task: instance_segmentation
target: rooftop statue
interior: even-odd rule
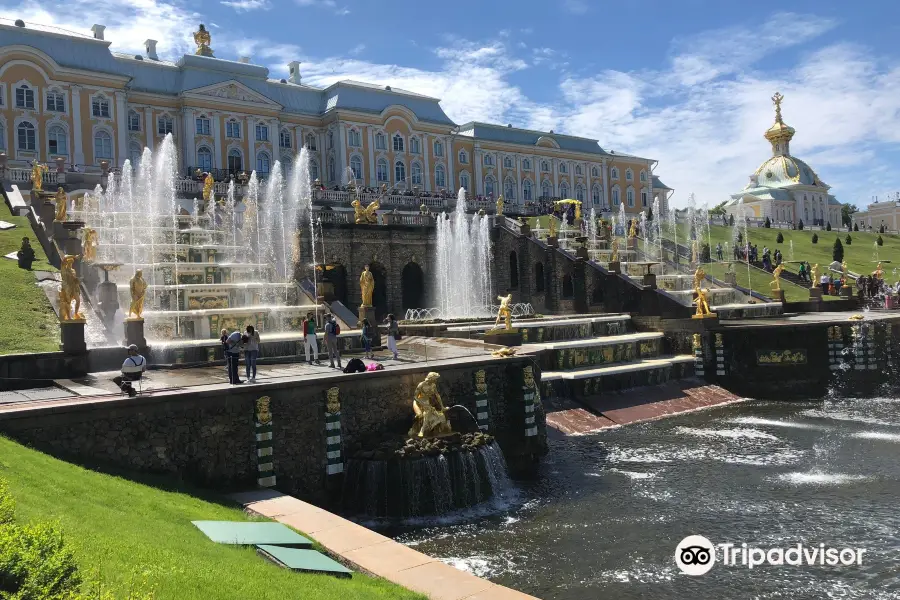
[[[211,41],[211,36],[203,24],[200,23],[199,30],[193,33],[194,40],[197,47],[195,53],[197,55],[210,57],[214,57],[213,51],[210,47]]]
[[[512,330],[511,323],[512,311],[509,305],[513,296],[510,294],[506,296],[498,296],[500,304],[494,326],[496,328],[502,317],[505,325],[504,329],[508,330]]]
[[[62,261],[60,270],[61,276],[61,282],[59,294],[59,308],[61,321],[69,321],[84,320],[84,315],[79,312],[80,308],[80,281],[74,269],[74,261],[80,257],[73,255],[65,255]],[[72,310],[72,301],[76,304]]]
[[[131,303],[129,308],[128,317],[134,316],[134,318],[141,319],[142,317],[145,294],[148,285],[142,276],[142,270],[138,269],[133,277],[130,281],[130,285]]]
[[[365,265],[363,272],[361,274],[359,282],[360,284],[362,300],[361,307],[371,307],[375,284],[374,277],[368,266],[370,265]]]
[[[67,220],[67,208],[68,200],[67,195],[63,188],[59,187],[55,195],[56,206],[55,221],[63,222]]]
[[[435,372],[429,372],[424,380],[416,388],[413,405],[415,418],[411,428],[408,433],[409,437],[428,438],[451,434],[452,430],[445,414],[446,409],[437,390],[437,381],[441,376]]]
[[[43,188],[43,174],[48,171],[48,167],[36,161],[32,165],[32,172],[31,176],[32,186],[32,190],[40,192]]]

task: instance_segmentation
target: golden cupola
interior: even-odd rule
[[[790,155],[790,151],[789,144],[796,130],[783,122],[781,111],[781,106],[784,96],[777,92],[772,98],[775,108],[775,122],[765,133],[765,138],[772,144],[773,156],[786,156]]]

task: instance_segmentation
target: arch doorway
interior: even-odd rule
[[[370,263],[370,270],[374,277],[373,304],[376,316],[379,320],[383,319],[388,313],[388,299],[387,295],[388,275],[386,268],[382,265],[378,263]]]
[[[346,268],[340,263],[335,265],[326,265],[326,269],[323,278],[324,288],[322,292],[326,302],[341,301],[346,307],[348,303],[347,292],[347,275]]]
[[[421,266],[414,262],[409,262],[403,269],[401,276],[402,309],[404,312],[409,309],[424,308],[424,275]],[[400,315],[395,315],[399,318],[404,318]]]

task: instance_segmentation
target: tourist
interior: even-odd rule
[[[238,372],[240,353],[242,346],[242,333],[238,330],[233,331],[225,340],[226,349],[225,354],[229,377],[229,383],[233,385],[244,383],[239,378]]]
[[[395,314],[389,314],[386,320],[388,327],[387,339],[388,349],[392,352],[394,360],[399,360],[397,345],[396,343],[399,336],[399,325],[394,315]]]
[[[820,278],[819,284],[822,290],[823,294],[827,294],[828,290],[829,282],[829,277],[827,274],[823,274]]]
[[[361,330],[361,338],[364,348],[364,358],[374,358],[371,348],[373,336],[372,326],[367,318],[364,317]]]
[[[335,368],[335,360],[337,363],[337,368],[342,368],[340,354],[338,346],[340,330],[338,323],[333,315],[327,313],[326,317],[325,334],[325,342],[329,358],[331,368]]]
[[[716,254],[718,262],[723,260],[723,250],[722,246],[720,242],[717,242],[716,249]]]
[[[246,332],[245,336],[247,340],[245,347],[245,360],[246,378],[251,382],[255,383],[257,374],[257,361],[259,356],[260,342],[260,335],[251,324],[246,327]]]
[[[316,364],[320,364],[319,357],[319,352],[316,333],[316,322],[313,313],[309,312],[304,320],[302,324],[302,329],[304,337],[304,343],[306,360],[311,366],[314,359]]]
[[[799,266],[798,273],[798,280],[802,282],[806,282],[807,280],[806,269],[805,265],[802,261]]]
[[[113,381],[122,391],[132,397],[136,396],[137,394],[133,387],[131,382],[140,380],[146,370],[146,360],[143,356],[139,354],[137,345],[131,343],[126,351],[128,355],[124,361],[121,368],[121,375],[114,377]]]

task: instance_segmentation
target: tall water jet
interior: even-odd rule
[[[659,249],[658,258],[660,262],[660,274],[665,274],[665,268],[663,247],[662,224],[662,215],[660,211],[660,203],[658,197],[654,199],[652,207],[653,213],[656,220],[656,233]]]
[[[313,288],[314,296],[318,297],[316,270],[318,264],[316,250],[317,225],[314,220],[312,189],[309,171],[310,161],[309,150],[304,146],[295,160],[293,172],[298,181],[297,185],[299,210],[305,214],[310,238],[311,262]],[[324,246],[322,257],[324,263]]]

